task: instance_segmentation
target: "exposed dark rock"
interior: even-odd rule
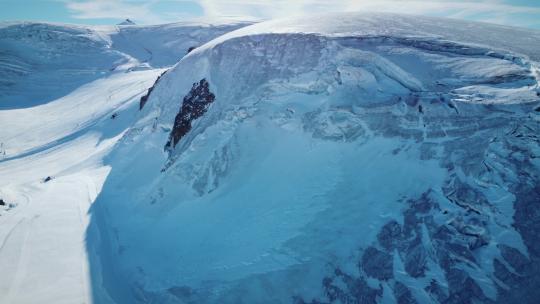
[[[516,272],[521,273],[526,272],[526,267],[530,264],[530,260],[526,257],[518,250],[514,248],[501,244],[499,244],[498,247],[501,253],[501,255],[509,265],[513,267]]]
[[[123,21],[117,24],[120,25],[136,25],[136,23],[131,20],[128,18]]]
[[[520,181],[513,191],[516,197],[514,205],[515,212],[513,225],[520,234],[528,250],[529,257],[527,258],[517,250],[507,246],[499,245],[501,255],[510,267],[514,268],[515,274],[500,263],[494,264],[495,268],[495,276],[510,288],[510,290],[503,289],[499,289],[500,295],[497,302],[504,303],[537,304],[540,298],[540,259],[540,221],[540,178],[537,173],[520,175]],[[530,164],[524,163],[521,160],[518,164],[523,171],[527,168],[535,168]]]
[[[489,303],[489,300],[486,298],[481,289],[468,275],[465,271],[455,268],[450,268],[446,273],[446,277],[448,282],[450,295],[448,299],[444,303],[460,304],[479,303]]]
[[[379,243],[382,247],[388,251],[392,251],[401,240],[401,226],[394,219],[383,226],[381,230],[377,236]]]
[[[322,280],[322,285],[325,296],[324,299],[314,299],[308,303],[302,298],[297,296],[293,297],[293,303],[298,304],[307,304],[348,303],[377,304],[377,299],[382,297],[383,288],[375,289],[369,286],[363,277],[353,277],[337,268],[336,267],[333,274],[326,277]]]
[[[459,114],[459,111],[455,105],[456,104],[451,103],[453,102],[448,102],[447,104],[449,108],[453,109],[456,113],[457,114]]]
[[[293,296],[292,299],[292,303],[295,304],[328,304],[328,302],[322,302],[315,299],[309,302],[307,302],[301,297],[297,296]]]
[[[187,51],[188,54],[193,51],[193,50],[197,48],[196,46],[191,46],[193,47],[189,47]]]
[[[139,109],[140,110],[142,110],[149,98],[151,93],[160,80],[163,75],[168,71],[166,70],[158,76],[158,77],[152,86],[148,89],[147,93],[140,98]]]
[[[410,208],[414,209],[415,212],[424,214],[427,213],[433,208],[434,204],[429,198],[428,196],[429,192],[425,192],[427,193],[423,193],[420,199],[413,200],[409,200]]]
[[[369,287],[366,281],[362,278],[354,278],[338,269],[335,269],[335,277],[326,277],[323,281],[323,287],[330,303],[376,303],[377,297],[382,296],[382,289],[374,289]],[[339,279],[341,284],[336,283]],[[345,288],[342,288],[343,284]]]
[[[470,212],[473,212],[477,214],[481,214],[480,210],[482,206],[490,205],[489,204],[482,194],[465,183],[461,182],[458,178],[454,178],[448,186],[443,189],[445,195],[449,200],[457,205],[462,208]]]
[[[538,138],[540,124],[521,122],[513,124],[506,121],[504,127],[494,120],[484,119],[479,126],[481,130],[497,128],[502,129],[500,137],[488,136],[464,137],[446,142],[444,148],[451,158],[441,165],[448,168],[449,176],[447,182],[442,189],[428,191],[418,198],[404,198],[403,225],[394,220],[385,224],[377,235],[377,242],[365,250],[358,264],[362,274],[358,280],[366,280],[365,276],[375,279],[387,281],[390,286],[394,285],[394,295],[399,304],[416,300],[410,296],[413,286],[393,281],[393,253],[397,252],[410,279],[424,277],[432,263],[441,268],[445,277],[445,283],[432,279],[425,290],[434,303],[452,304],[485,303],[506,303],[535,304],[540,303],[540,211],[540,175],[532,156],[540,146]],[[478,268],[478,262],[487,257],[482,250],[477,250],[493,242],[489,227],[497,221],[498,205],[487,198],[484,185],[471,183],[470,177],[490,184],[503,185],[515,196],[513,228],[520,234],[527,249],[527,256],[519,250],[502,244],[498,245],[501,257],[493,260],[494,273],[491,277],[497,289],[497,299],[488,298],[480,286],[468,273],[467,268]],[[330,303],[363,303],[350,301],[348,289],[343,288],[344,283],[331,278],[326,283]],[[470,116],[461,122],[462,115],[455,118],[463,129],[456,131],[444,130],[451,136],[464,136],[460,132],[473,133]],[[410,106],[420,107],[412,94],[406,102]],[[397,134],[406,138],[402,130],[392,130]],[[426,152],[426,160],[436,156]],[[401,121],[406,121],[408,116],[400,116]],[[447,199],[439,198],[440,190]],[[467,178],[457,174],[459,169]],[[428,124],[435,124],[435,119]]]
[[[42,181],[45,183],[46,183],[52,180],[53,178],[54,177],[48,176]]]
[[[0,206],[4,206],[7,205],[5,201],[2,199],[0,199]]]
[[[400,282],[396,282],[394,288],[394,293],[396,300],[398,304],[413,304],[417,303],[415,299],[413,298],[412,294],[409,289],[405,285]]]
[[[410,238],[414,236],[415,233],[418,233],[422,220],[417,215],[413,208],[407,208],[403,213],[404,218],[403,225],[403,233],[406,238]]]
[[[470,250],[469,250],[467,246],[461,244],[455,243],[449,243],[444,247],[455,256],[473,263],[476,263],[476,261]]]
[[[426,251],[421,242],[421,238],[417,237],[415,242],[413,242],[405,252],[404,260],[404,264],[406,272],[412,277],[419,277],[424,276],[427,268],[427,255]]]
[[[185,96],[179,113],[176,115],[173,128],[171,131],[167,144],[165,145],[165,149],[173,149],[183,136],[187,134],[191,130],[192,122],[203,115],[207,110],[210,104],[215,100],[215,96],[209,89],[209,83],[203,78],[199,83],[194,83],[189,93]]]
[[[484,246],[489,243],[489,238],[484,228],[486,225],[486,223],[481,221],[475,217],[464,218],[460,216],[458,216],[449,223],[457,232],[461,234],[464,239],[467,240],[468,247],[471,251]]]
[[[393,277],[393,260],[392,255],[385,252],[379,250],[374,247],[368,247],[364,252],[360,266],[368,276],[382,280],[387,280]]]
[[[469,242],[468,247],[471,251],[473,251],[477,249],[485,246],[489,244],[489,241],[486,237],[482,236],[478,236],[480,237],[476,237],[470,238]]]
[[[535,181],[536,185],[534,187],[530,187],[529,181],[526,181],[527,177],[523,177],[524,183],[520,188],[516,197],[514,220],[514,225],[521,235],[529,250],[529,253],[534,256],[540,258],[540,234],[537,232],[540,231],[540,184],[538,184],[540,177]]]
[[[435,208],[438,208],[438,205],[432,201],[429,197],[429,191],[424,193],[423,193],[421,197],[417,199],[411,199],[407,200],[408,207],[403,211],[404,218],[403,233],[405,238],[412,238],[421,233],[421,224],[425,222],[429,218],[431,218],[430,211]]]
[[[498,280],[499,280],[507,286],[504,287],[511,288],[517,286],[519,281],[517,275],[508,270],[504,264],[496,258],[494,261],[494,274]]]
[[[448,295],[444,290],[437,282],[436,280],[431,280],[430,285],[425,288],[425,290],[429,293],[432,298],[440,303],[444,303],[444,302],[448,297]]]
[[[113,120],[119,115],[117,113],[113,113],[111,116],[111,120],[112,118]]]

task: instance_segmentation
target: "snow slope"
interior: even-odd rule
[[[117,27],[104,27],[94,28],[57,24],[13,23],[0,26],[0,148],[0,197],[5,203],[0,208],[0,303],[89,303],[93,302],[86,241],[86,230],[90,220],[88,210],[99,194],[110,170],[102,161],[137,117],[140,98],[167,67],[177,62],[171,57],[181,58],[194,43],[200,44],[220,34],[228,27],[232,29],[239,25],[184,25],[180,24],[148,27],[138,26],[118,42],[117,37],[123,30]],[[116,49],[130,50],[125,41],[132,44],[135,55],[146,40],[154,44],[156,37],[167,36],[171,43],[161,46],[154,59],[160,63],[159,67]],[[44,182],[47,177],[52,177],[51,181]],[[137,38],[127,39],[136,33]]]
[[[1,232],[0,268],[3,274],[0,280],[0,303],[35,303],[37,298],[41,301],[59,303],[90,302],[90,288],[88,274],[88,262],[85,246],[85,232],[89,221],[88,209],[99,193],[110,169],[102,165],[102,159],[120,138],[137,110],[138,98],[146,87],[150,86],[159,72],[152,70],[115,75],[109,79],[99,80],[55,101],[41,106],[24,109],[0,111],[2,122],[11,127],[2,131],[2,136],[10,136],[9,140],[4,140],[8,155],[17,153],[28,147],[39,147],[0,161],[0,196],[15,207],[1,213],[0,222]],[[52,176],[54,180],[44,183],[46,176]],[[109,118],[112,113],[119,115],[115,120]],[[71,113],[63,116],[57,113]]]
[[[534,286],[540,282],[537,204],[540,200],[538,146],[540,92],[538,87],[539,31],[452,20],[387,14],[339,14],[263,22],[223,35],[188,54],[155,85],[139,119],[105,161],[112,169],[93,207],[88,243],[95,300],[102,302],[132,303],[512,303],[516,301],[535,304],[540,297]]]

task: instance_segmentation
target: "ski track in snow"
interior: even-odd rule
[[[45,302],[64,303],[89,303],[88,270],[84,236],[88,223],[87,212],[98,191],[96,183],[102,183],[106,175],[107,169],[88,169],[72,175],[60,177],[46,184],[41,184],[32,192],[31,203],[26,206],[20,206],[21,210],[11,216],[21,218],[6,236],[0,254],[0,269],[9,270],[0,278],[0,303],[34,303],[37,296]]]

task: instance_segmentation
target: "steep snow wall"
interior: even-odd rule
[[[86,234],[90,218],[89,210],[101,191],[111,169],[105,161],[127,130],[138,118],[140,99],[165,71],[187,53],[188,49],[196,47],[227,30],[237,29],[242,23],[223,24],[183,23],[154,26],[117,26],[93,27],[57,24],[15,22],[0,24],[0,273],[0,303],[111,303],[111,297],[93,297],[89,261],[94,259],[94,251],[87,251],[86,243],[93,240],[91,233]],[[107,278],[93,284],[98,291],[102,281],[108,286],[115,282]],[[130,295],[133,290],[126,288],[125,292],[117,285],[114,293]],[[110,251],[104,248],[95,254],[103,259]],[[152,58],[148,57],[146,50],[152,51]],[[105,223],[103,233],[107,232]]]
[[[533,301],[539,297],[535,284],[540,281],[537,214],[530,212],[539,200],[538,123],[538,32],[455,20],[384,14],[346,14],[265,22],[226,34],[191,52],[157,82],[139,118],[107,160],[113,169],[93,210],[93,224],[88,231],[96,298],[121,302],[214,303],[260,302],[269,303],[459,303]],[[179,131],[175,119],[193,114],[184,108],[195,85],[202,82],[215,99],[202,114],[189,119],[189,129],[168,152],[162,151],[171,134]]]

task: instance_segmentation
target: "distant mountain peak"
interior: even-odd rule
[[[136,25],[136,23],[131,20],[128,18],[123,21],[123,22],[117,24],[120,25]]]

